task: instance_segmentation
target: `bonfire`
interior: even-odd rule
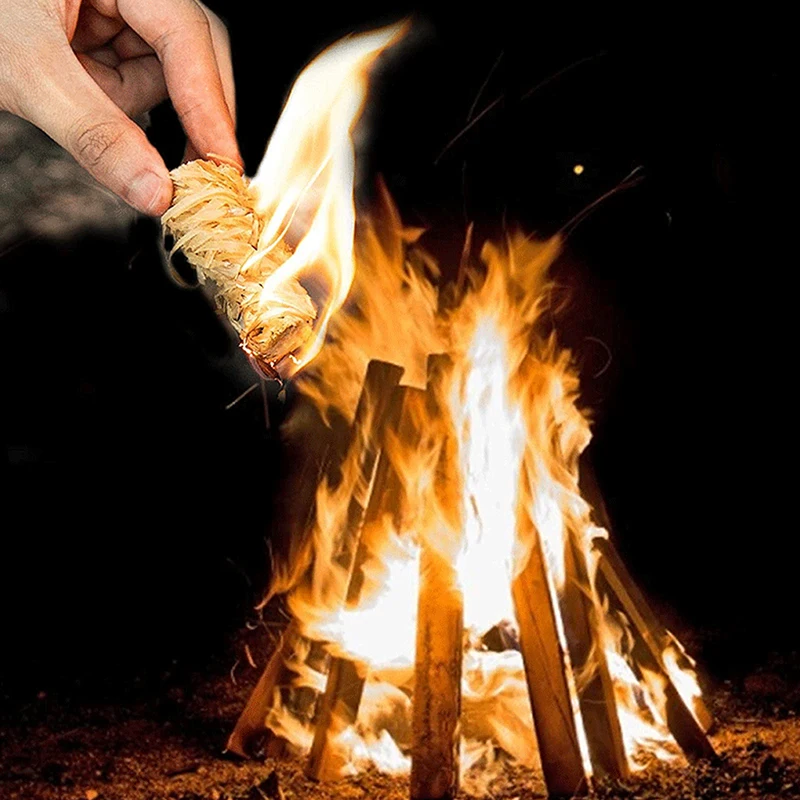
[[[591,439],[590,414],[580,406],[578,369],[549,322],[550,270],[564,246],[559,237],[540,241],[521,231],[475,249],[468,233],[457,281],[441,285],[439,269],[420,244],[420,231],[406,228],[386,191],[375,209],[355,214],[353,132],[368,94],[370,71],[405,29],[397,25],[344,40],[322,53],[298,77],[259,169],[252,181],[219,159],[196,160],[174,170],[175,199],[163,222],[174,249],[182,249],[264,377],[294,381],[325,419],[350,419],[350,431],[320,481],[306,533],[275,566],[269,598],[282,597],[292,619],[229,739],[228,750],[245,757],[264,744],[271,755],[301,753],[309,777],[331,781],[370,768],[408,776],[412,800],[454,798],[460,782],[480,792],[509,761],[541,768],[551,797],[586,794],[594,776],[625,777],[654,759],[713,758],[710,716],[702,700],[692,662],[676,639],[660,625],[614,550],[602,504],[583,457]]]

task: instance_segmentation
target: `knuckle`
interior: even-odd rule
[[[75,127],[71,140],[73,144],[73,152],[78,159],[89,168],[96,167],[108,161],[118,145],[123,138],[125,133],[123,125],[115,121],[104,121]]]

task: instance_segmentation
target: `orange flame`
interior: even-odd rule
[[[298,278],[321,308],[312,341],[293,355],[289,375],[311,361],[321,348],[332,315],[344,304],[354,276],[353,243],[355,212],[353,194],[355,157],[352,135],[366,99],[369,71],[379,56],[403,35],[406,25],[398,24],[342,40],[324,51],[304,69],[295,82],[250,188],[256,193],[256,211],[266,220],[254,259],[259,259],[283,242],[292,245],[293,255],[265,281],[262,291],[262,303],[276,317],[293,310],[307,315],[307,309],[296,308],[298,293],[285,290]]]

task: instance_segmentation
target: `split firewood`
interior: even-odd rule
[[[297,278],[290,277],[264,290],[269,279],[292,256],[292,251],[281,239],[266,244],[260,241],[265,220],[256,211],[256,198],[247,178],[235,166],[220,159],[216,161],[198,159],[179,166],[170,173],[175,187],[172,204],[162,218],[164,235],[172,239],[171,254],[180,249],[196,272],[199,282],[209,287],[219,312],[226,316],[240,337],[241,345],[256,367],[268,377],[278,378],[280,363],[302,349],[312,337],[317,308]]]
[[[458,792],[460,768],[460,720],[461,716],[464,622],[462,594],[451,555],[440,551],[424,537],[421,542],[413,701],[410,794],[411,800],[454,800]],[[437,504],[452,511],[445,523],[452,533],[462,528],[458,502],[452,502],[459,489],[457,451],[457,441],[452,428],[448,428],[435,470],[434,492]],[[453,363],[447,355],[431,355],[428,360],[428,382],[426,406],[434,420],[443,414],[443,399]]]
[[[519,486],[521,496],[517,521],[517,537],[519,541],[531,543],[529,555],[523,569],[512,582],[512,594],[519,630],[519,638],[535,731],[545,783],[550,797],[584,797],[588,792],[588,778],[583,760],[571,695],[570,678],[558,628],[558,608],[551,593],[547,562],[542,540],[528,511],[532,503],[532,488],[529,471],[530,464],[527,458],[523,463]]]

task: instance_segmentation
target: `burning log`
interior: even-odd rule
[[[646,598],[633,579],[610,540],[597,537],[593,542],[593,548],[602,554],[597,569],[620,603],[628,618],[633,624],[651,656],[654,665],[670,685],[674,684],[663,660],[663,653],[669,649],[676,650],[683,655],[682,647],[657,619]],[[591,463],[587,461],[581,465],[581,491],[590,503],[600,525],[607,531],[611,531],[610,519]],[[715,725],[714,718],[700,695],[692,697],[691,707],[686,706],[697,722],[703,734],[708,734]],[[704,743],[693,749],[700,755],[710,753]],[[667,714],[678,721],[683,715],[678,709]],[[690,742],[694,739],[700,740],[695,734],[683,734]],[[667,699],[669,708],[674,699],[671,691]],[[677,734],[671,731],[678,740]]]
[[[563,798],[586,795],[588,787],[576,726],[569,686],[567,680],[565,654],[560,643],[553,596],[541,542],[530,528],[533,524],[526,512],[519,521],[521,541],[533,542],[526,566],[514,581],[512,589],[516,616],[519,627],[521,650],[544,778],[550,796]],[[529,494],[528,482],[523,478],[522,491]]]
[[[363,692],[366,676],[364,672],[366,666],[341,657],[334,657],[331,661],[324,693],[320,696],[317,707],[315,733],[305,770],[307,776],[317,781],[332,780],[341,777],[345,761],[336,747],[336,740],[349,726],[355,724]]]
[[[255,209],[255,196],[246,177],[228,163],[195,159],[171,171],[174,187],[173,203],[162,218],[164,234],[172,240],[171,254],[180,249],[196,272],[199,282],[210,287],[219,312],[225,315],[240,337],[241,345],[258,369],[268,377],[277,377],[280,363],[305,346],[312,337],[317,310],[309,295],[296,278],[290,277],[268,287],[268,282],[293,253],[282,240],[265,247],[260,242],[264,222]]]
[[[395,390],[399,383],[404,371],[402,367],[384,362],[374,360],[369,363],[362,391],[355,414],[350,447],[358,449],[358,479],[348,507],[344,529],[339,533],[335,561],[348,575],[352,574],[355,556],[358,546],[367,508],[372,494],[379,459]]]
[[[373,488],[364,518],[364,525],[349,582],[346,601],[349,606],[356,606],[360,599],[364,580],[363,566],[367,557],[367,548],[370,532],[374,526],[379,526],[385,514],[391,514],[395,531],[402,528],[402,520],[408,513],[404,506],[404,489],[402,479],[395,468],[391,455],[387,450],[384,444],[376,470]],[[390,408],[387,413],[386,430],[389,435],[393,434],[408,447],[420,438],[412,417],[412,406],[424,400],[425,395],[424,391],[407,386],[399,386],[395,388]]]
[[[566,582],[561,600],[561,607],[573,674],[581,677],[578,695],[583,725],[586,733],[594,774],[620,779],[629,776],[629,768],[616,706],[615,693],[608,665],[598,632],[598,611],[590,583],[585,556],[575,539],[576,532],[569,530],[565,544],[565,560]]]
[[[226,751],[244,758],[250,756],[254,741],[270,734],[266,725],[266,720],[272,706],[276,689],[290,678],[291,672],[285,664],[297,649],[299,634],[297,623],[293,620],[284,631],[258,682],[252,692],[226,744]],[[268,743],[269,747],[275,739],[271,738]]]
[[[355,724],[366,679],[366,666],[342,657],[335,657],[331,659],[325,691],[318,702],[315,733],[305,772],[314,780],[329,780],[340,776],[343,764],[335,745],[337,737],[349,726]],[[345,602],[349,606],[357,606],[363,583],[362,567],[367,555],[364,536],[370,525],[376,524],[384,513],[397,510],[397,476],[393,473],[387,453],[381,449],[366,510],[363,517],[363,532],[358,538],[358,545],[352,561]],[[394,388],[392,400],[386,412],[385,430],[397,431],[400,427],[405,400],[414,389],[399,386]]]
[[[412,762],[410,783],[412,800],[454,800],[458,790],[459,766],[459,725],[461,698],[461,679],[463,655],[463,599],[457,585],[457,575],[451,563],[431,548],[425,546],[421,553],[412,728]]]
[[[369,365],[349,436],[348,449],[358,448],[359,478],[348,509],[347,522],[340,538],[338,564],[351,570],[367,503],[371,493],[385,425],[392,395],[403,373],[402,367],[373,360]],[[296,651],[301,635],[294,620],[289,626],[252,693],[228,740],[227,750],[245,757],[255,739],[264,735],[266,718],[272,706],[275,691],[291,679],[292,672],[285,663]],[[269,755],[279,756],[283,748],[278,737],[273,737],[268,745]]]
[[[706,734],[705,725],[711,726],[709,713],[699,696],[691,708],[681,695],[664,661],[664,651],[675,644],[666,630],[661,637],[655,632],[660,626],[653,624],[654,618],[644,597],[636,585],[610,542],[604,538],[596,538],[593,543],[594,548],[602,554],[597,568],[608,586],[619,601],[625,613],[645,646],[653,664],[661,675],[665,684],[666,721],[670,731],[685,754],[692,759],[703,758],[716,759],[716,753]]]
[[[412,728],[412,760],[410,782],[411,800],[453,800],[458,792],[462,664],[463,660],[463,599],[452,557],[441,550],[442,540],[449,545],[459,530],[458,497],[459,488],[456,470],[457,441],[453,435],[445,434],[435,478],[436,499],[432,499],[443,512],[439,524],[447,527],[447,532],[435,544],[427,537],[423,538],[420,559],[420,583],[417,621]],[[447,356],[432,356],[428,363],[428,404],[432,421],[440,419],[446,378],[452,364]]]

